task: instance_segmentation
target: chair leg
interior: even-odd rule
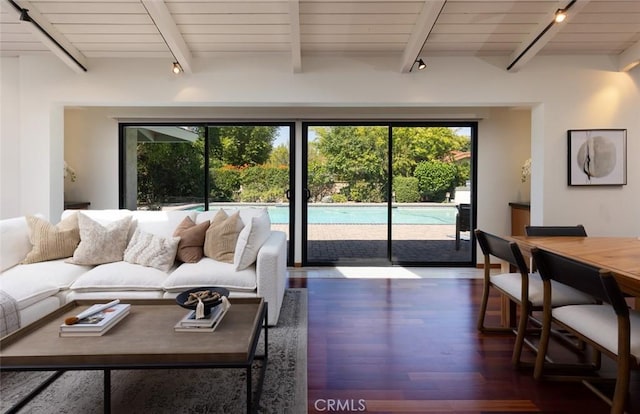
[[[629,391],[630,375],[629,360],[621,357],[617,362],[617,373],[616,384],[614,394],[612,401],[612,405],[611,414],[624,414],[627,398]]]
[[[482,332],[485,330],[484,321],[488,304],[489,292],[490,287],[488,281],[485,280],[483,289],[482,300],[478,316],[477,325],[477,329]]]
[[[547,352],[549,343],[551,327],[550,314],[545,314],[543,317],[542,329],[539,343],[537,353],[534,370],[534,379],[538,380],[542,378],[543,371]],[[545,313],[550,312],[550,311],[545,310]]]
[[[517,368],[520,364],[520,360],[527,330],[528,323],[529,317],[529,307],[525,302],[521,306],[521,310],[514,348],[512,358],[512,364]]]

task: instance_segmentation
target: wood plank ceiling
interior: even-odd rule
[[[192,60],[243,54],[275,54],[289,60],[293,72],[303,71],[305,57],[324,54],[352,56],[365,55],[388,55],[398,60],[398,71],[408,72],[414,69],[416,59],[437,56],[503,56],[509,59],[509,70],[518,70],[537,55],[608,55],[618,60],[619,70],[628,70],[628,66],[640,60],[640,0],[496,0],[492,1],[474,0],[212,0],[0,0],[0,55],[7,56],[53,52],[77,71],[90,70],[93,58],[163,58],[177,60],[188,73],[192,71]],[[27,9],[29,17],[48,32],[68,53],[64,52],[31,22],[20,20],[20,9]],[[566,22],[549,26],[555,12],[568,7]],[[546,33],[528,47],[546,29]]]

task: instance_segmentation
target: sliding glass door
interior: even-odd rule
[[[386,207],[388,199],[388,161],[389,157],[388,146],[389,128],[385,126],[365,125],[351,125],[309,124],[304,129],[306,140],[306,186],[307,202],[302,216],[307,225],[303,230],[306,236],[306,263],[344,263],[368,265],[387,264],[388,212]]]
[[[471,196],[472,134],[473,128],[469,126],[454,126],[448,123],[448,126],[396,126],[392,127],[393,172],[390,245],[392,262],[400,264],[420,264],[443,265],[465,264],[472,262],[473,254],[471,241]]]
[[[398,123],[376,124],[352,123],[303,123],[305,167],[303,181],[307,197],[303,213],[303,264],[308,265],[384,265],[393,264],[416,265],[468,265],[475,261],[471,230],[474,220],[472,180],[473,150],[476,129],[474,123]]]

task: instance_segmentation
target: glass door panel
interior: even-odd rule
[[[283,231],[289,236],[289,205],[287,193],[290,187],[290,139],[292,128],[288,125],[219,125],[217,126],[208,126],[209,148],[209,183],[208,209],[212,210],[240,203],[244,206],[251,204],[257,207],[265,207],[269,213],[273,229]]]
[[[203,170],[205,144],[203,127],[191,125],[137,125],[123,127],[123,143],[121,152],[122,162],[121,168],[123,172],[122,176],[121,207],[132,210],[188,209],[202,204],[205,185]]]
[[[308,264],[358,264],[365,265],[388,264],[388,142],[389,127],[385,126],[310,124],[303,126],[303,132],[306,136],[306,190],[307,202],[304,206],[303,221],[307,224],[303,231],[306,244],[303,250],[303,263]]]
[[[470,192],[471,162],[471,127],[444,127],[402,126],[392,128],[393,161],[392,214],[391,241],[393,262],[401,264],[457,264],[472,262]]]

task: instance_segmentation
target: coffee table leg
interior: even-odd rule
[[[246,388],[247,396],[246,400],[247,410],[247,414],[251,414],[253,412],[252,409],[252,369],[251,365],[249,365],[246,370],[246,384],[247,384]]]
[[[111,412],[111,392],[110,394],[111,386],[111,370],[105,368],[104,373],[104,386],[103,397],[104,413],[107,414]]]

